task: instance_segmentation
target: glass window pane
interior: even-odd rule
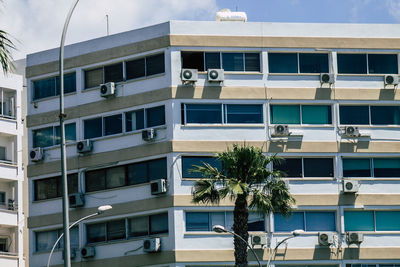
[[[369,107],[367,106],[354,106],[342,105],[339,107],[340,117],[340,124],[346,124],[350,125],[352,124],[361,125],[365,125],[369,124]]]
[[[224,72],[225,71],[244,71],[243,53],[222,53],[223,65]]]
[[[301,106],[302,110],[302,123],[305,124],[332,124],[332,119],[331,106],[326,105],[303,105]]]
[[[304,177],[333,177],[333,159],[331,158],[304,158]]]
[[[211,226],[211,227],[215,225],[220,225],[225,226],[225,212],[210,212]]]
[[[290,232],[297,229],[301,229],[305,230],[304,225],[304,213],[302,212],[293,212],[292,214],[287,217],[286,217],[279,213],[274,213],[274,226],[275,232]]]
[[[271,105],[271,123],[274,124],[300,124],[300,106],[298,105]]]
[[[104,73],[105,79],[104,77],[105,83],[110,82],[119,82],[123,80],[123,67],[122,63],[123,62],[107,66],[104,67]]]
[[[149,161],[148,162],[149,177],[150,181],[160,179],[166,179],[167,177],[167,165],[166,158],[163,158],[155,160]]]
[[[164,233],[168,233],[168,213],[164,213],[160,214],[152,215],[150,217],[150,234],[157,234]]]
[[[64,77],[64,94],[77,91],[76,90],[76,76],[75,72],[73,73],[65,74]],[[56,78],[56,94],[59,95],[61,86],[60,83],[60,79],[58,75]]]
[[[367,72],[367,67],[366,54],[337,54],[338,73],[345,74],[366,74]]]
[[[206,66],[205,70],[207,71],[209,69],[219,69],[221,68],[220,57],[220,53],[218,52],[214,52],[210,53],[205,53],[205,60]]]
[[[34,185],[35,193],[34,198],[35,196],[35,200],[42,200],[47,199],[54,198],[58,197],[57,180],[56,176],[52,178],[42,179],[38,180],[34,180]]]
[[[397,54],[369,54],[368,57],[369,73],[372,74],[376,73],[377,74],[398,74]]]
[[[0,146],[0,160],[1,160],[5,161],[6,159],[6,147]]]
[[[329,73],[329,71],[328,54],[318,53],[301,53],[299,54],[300,68],[300,73]]]
[[[204,71],[204,52],[197,52],[181,51],[182,63],[182,68],[192,69],[196,69],[199,71]]]
[[[374,231],[374,218],[373,211],[345,211],[344,213],[345,231]]]
[[[300,158],[287,158],[278,163],[274,163],[274,170],[278,170],[282,172],[282,176],[285,177],[302,177],[302,159]]]
[[[106,170],[106,188],[113,188],[120,187],[125,185],[125,168],[124,166],[120,166],[118,167],[110,168]]]
[[[146,57],[146,76],[155,75],[153,74],[163,73],[165,72],[164,59],[164,54],[157,54],[159,55],[150,56]]]
[[[258,53],[245,53],[245,71],[250,72],[259,72],[261,71],[260,64],[260,54]]]
[[[121,220],[107,222],[107,241],[114,240],[125,239],[125,231],[126,233],[125,224],[125,219],[123,219]]]
[[[400,211],[376,211],[376,230],[379,231],[400,231]]]
[[[186,231],[210,231],[209,224],[209,213],[207,212],[186,212]]]
[[[71,123],[69,124],[65,124],[65,133],[66,143],[75,142],[76,140],[76,125],[75,123]],[[60,144],[61,139],[60,134],[60,128],[61,127],[57,126],[55,128],[55,142],[56,144]]]
[[[103,135],[102,132],[102,118],[94,118],[96,119],[92,119],[86,120],[84,122],[84,139],[88,139],[93,138],[100,137]]]
[[[182,174],[183,178],[201,178],[203,177],[201,173],[197,172],[191,172],[190,170],[195,168],[194,165],[201,166],[205,163],[209,164],[214,167],[216,167],[220,170],[222,171],[222,162],[216,158],[214,157],[189,157],[185,156],[183,157],[182,158]]]
[[[159,106],[157,107],[146,109],[146,121],[147,127],[152,127],[162,125],[166,124],[165,123],[165,107],[163,106]]]
[[[87,237],[87,243],[94,243],[99,242],[106,241],[106,224],[104,223],[101,223],[97,224],[87,225],[86,229]]]
[[[227,123],[262,123],[263,121],[263,112],[262,105],[238,105],[228,104],[226,109],[227,111]]]
[[[228,212],[229,211],[225,212],[226,219],[225,220],[225,228],[229,230],[233,230],[233,225],[234,221],[233,216],[233,212],[230,211]]]
[[[371,106],[371,124],[380,125],[400,125],[400,106]]]
[[[343,159],[343,176],[346,177],[371,177],[371,173],[370,168],[371,170],[370,163],[370,159]]]
[[[189,123],[222,123],[222,113],[221,104],[186,104],[186,122]]]
[[[58,231],[56,230],[52,230],[54,231],[36,232],[36,251],[50,251],[52,248],[58,237]]]
[[[106,171],[103,169],[99,170],[87,171],[85,174],[85,176],[86,192],[90,192],[94,191],[103,190],[107,187],[105,185]]]
[[[104,134],[105,136],[110,135],[121,133],[122,133],[122,114],[118,114],[116,115],[115,115],[104,117]]]
[[[145,183],[148,182],[147,167],[147,163],[145,162],[140,162],[142,163],[137,163],[128,165],[127,169],[128,175],[128,180],[130,185],[135,184]]]
[[[96,87],[103,83],[103,67],[91,70],[89,70],[85,71],[85,88],[89,88]]]
[[[248,223],[248,231],[265,231],[265,220],[264,215],[257,212],[249,212]]]
[[[126,78],[127,80],[142,77],[146,76],[145,75],[145,58],[141,58],[136,60],[128,61],[126,63]]]
[[[45,128],[36,130],[33,130],[33,147],[45,147],[52,146],[54,145],[53,132],[53,127],[49,127]]]
[[[298,73],[297,54],[298,53],[270,53],[268,54],[269,72],[272,73]]]
[[[334,231],[336,230],[335,219],[335,212],[306,212],[306,231]]]
[[[34,90],[34,100],[52,96],[55,96],[56,92],[55,76],[51,78],[49,78],[41,80],[35,81],[33,82]]]
[[[400,177],[400,158],[374,158],[373,160],[374,172],[374,176],[377,177]]]
[[[125,113],[126,125],[126,130],[127,132],[132,131],[139,130],[144,128],[144,110],[142,109],[143,110],[139,110]]]
[[[145,236],[149,234],[149,217],[147,216],[142,216],[144,217],[139,217],[133,218],[129,220],[129,236],[132,237]]]

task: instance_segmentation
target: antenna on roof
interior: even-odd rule
[[[109,35],[109,16],[110,15],[106,14],[106,22],[107,36]]]

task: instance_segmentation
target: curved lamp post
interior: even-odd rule
[[[247,245],[250,250],[251,250],[255,257],[258,263],[259,267],[263,267],[262,266],[255,252],[251,246],[249,245],[248,241],[244,240],[242,237],[231,231],[227,229],[220,225],[214,225],[212,228],[214,232],[221,233],[229,233],[237,237]]]
[[[304,230],[298,229],[291,232],[292,235],[288,237],[285,238],[279,242],[278,242],[273,251],[270,255],[268,262],[266,267],[269,267],[272,259],[273,255],[275,255],[277,250],[281,244],[282,244],[286,241],[293,238],[298,236],[304,233]]]
[[[82,221],[87,219],[101,214],[108,210],[112,209],[112,206],[110,205],[106,205],[98,207],[98,211],[95,213],[85,216],[73,223],[68,227],[68,231],[73,227]],[[61,239],[64,235],[64,233],[62,233],[53,246],[48,259],[47,267],[51,266],[50,265],[50,261],[55,248]],[[65,246],[64,249],[65,251]]]

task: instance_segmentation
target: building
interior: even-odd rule
[[[6,75],[0,72],[0,266],[15,267],[21,267],[25,266],[25,259],[23,247],[23,231],[25,223],[25,219],[23,211],[23,188],[24,176],[22,160],[22,144],[23,128],[21,116],[21,104],[23,85],[23,80],[22,76],[10,73]]]
[[[112,204],[114,209],[83,222],[71,230],[72,261],[75,266],[228,266],[234,265],[232,236],[212,232],[212,225],[221,224],[228,228],[232,225],[233,204],[227,200],[219,206],[194,205],[191,200],[191,189],[197,176],[189,171],[193,165],[203,162],[218,165],[211,155],[236,142],[263,147],[266,154],[278,153],[287,160],[274,168],[286,171],[290,189],[297,201],[293,216],[287,220],[277,213],[264,216],[250,213],[250,230],[255,234],[267,234],[269,242],[257,250],[265,266],[272,248],[298,228],[306,233],[288,241],[278,249],[272,260],[272,265],[318,265],[355,267],[361,264],[391,266],[400,264],[400,153],[400,95],[397,88],[399,71],[400,29],[398,25],[321,24],[170,21],[166,23],[69,45],[65,49],[66,125],[69,186],[71,198],[70,222],[96,211],[99,205]],[[29,147],[33,153],[28,167],[29,191],[30,266],[45,266],[52,245],[61,233],[62,225],[58,112],[58,49],[52,49],[27,56],[28,111]],[[51,263],[59,266],[62,262],[62,247],[58,246]],[[162,250],[151,254],[143,250],[158,250],[158,241]],[[258,264],[249,252],[250,265]]]

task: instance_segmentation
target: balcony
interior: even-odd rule
[[[18,234],[18,228],[16,227],[9,227],[1,225],[0,226],[0,266],[13,266],[17,267],[18,265],[18,255],[17,251],[18,247],[18,242],[17,238]]]

